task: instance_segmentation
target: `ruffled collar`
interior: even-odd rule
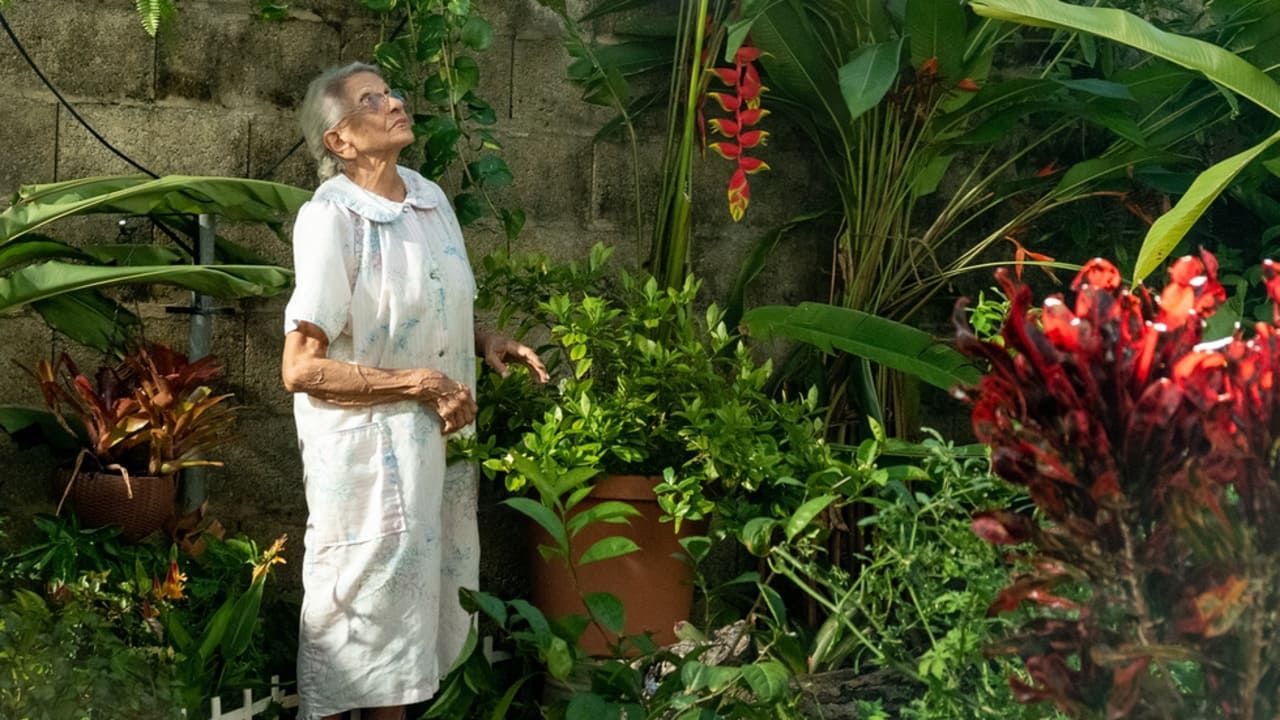
[[[397,171],[406,186],[406,199],[402,202],[396,202],[360,187],[344,174],[339,174],[322,183],[313,196],[313,200],[334,202],[371,221],[381,223],[391,222],[402,216],[407,205],[426,210],[437,207],[440,200],[438,191],[434,185],[419,174],[406,168],[397,166]]]

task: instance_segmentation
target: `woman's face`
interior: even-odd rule
[[[349,162],[361,156],[389,155],[393,158],[414,140],[413,131],[402,101],[393,95],[382,78],[373,73],[356,73],[344,82],[344,104],[350,109],[340,122],[325,134],[325,142],[333,152]]]

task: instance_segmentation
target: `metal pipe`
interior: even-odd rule
[[[211,350],[213,314],[212,300],[210,296],[193,292],[191,322],[188,347],[188,359],[193,362],[208,355]],[[192,512],[205,501],[207,494],[207,474],[205,468],[188,468],[182,474],[181,504],[184,512]],[[198,215],[199,234],[196,263],[203,266],[215,263],[216,227],[216,216],[208,213]]]

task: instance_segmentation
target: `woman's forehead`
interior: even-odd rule
[[[347,95],[358,97],[367,93],[380,93],[386,90],[387,86],[384,80],[377,74],[369,72],[362,72],[350,76],[345,83],[345,90]]]

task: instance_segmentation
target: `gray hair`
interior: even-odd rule
[[[344,82],[353,75],[367,72],[381,76],[380,70],[375,66],[359,62],[353,62],[346,65],[329,68],[310,82],[299,111],[299,121],[309,152],[317,163],[317,173],[322,182],[340,173],[343,167],[342,159],[330,152],[324,143],[324,135],[339,123],[348,111],[343,94]]]

